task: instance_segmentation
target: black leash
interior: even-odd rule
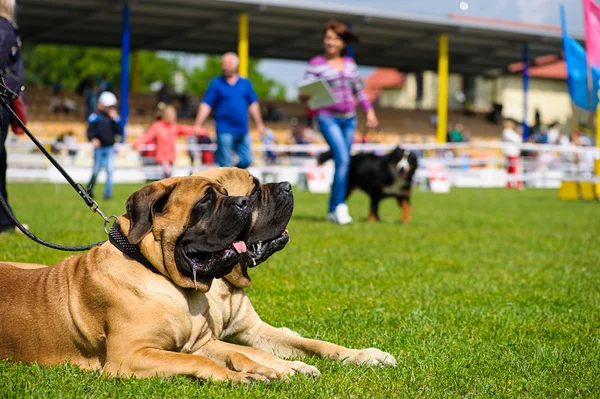
[[[6,86],[3,76],[0,71],[0,106],[8,110],[10,114],[18,123],[22,129],[44,155],[58,170],[85,202],[92,212],[97,213],[101,216],[104,221],[104,230],[108,235],[108,226],[112,218],[116,220],[116,216],[107,216],[100,210],[98,205],[81,184],[76,183],[58,162],[43,146],[29,130],[8,103],[7,100],[17,99],[20,95]],[[88,250],[96,246],[102,245],[105,241],[82,246],[65,246],[51,243],[37,237],[28,230],[19,222],[6,202],[0,194],[0,206],[11,219],[17,228],[29,238],[38,243],[47,247],[58,250],[75,252]],[[5,122],[0,111],[0,127]]]

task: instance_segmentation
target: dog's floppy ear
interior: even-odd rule
[[[126,208],[130,221],[128,236],[129,243],[136,245],[152,230],[153,219],[156,209],[166,204],[169,196],[176,186],[175,182],[168,183],[164,181],[159,181],[146,186],[132,194],[128,199],[126,203]]]
[[[401,147],[397,146],[394,150],[387,154],[389,163],[396,164],[403,158],[405,152]]]

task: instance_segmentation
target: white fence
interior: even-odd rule
[[[433,165],[444,165],[450,185],[461,187],[504,187],[509,177],[505,170],[505,159],[501,152],[507,145],[500,142],[473,142],[469,143],[429,144],[401,144],[402,148],[416,152],[419,157],[419,168],[416,175],[416,184],[425,182]],[[562,146],[531,144],[521,144],[522,151],[520,172],[514,177],[532,187],[557,188],[563,178],[588,179],[594,176],[594,159],[600,159],[600,152],[596,147]],[[305,173],[318,172],[330,181],[333,175],[333,165],[331,161],[322,166],[317,166],[316,155],[328,150],[328,145],[257,145],[253,147],[255,159],[251,172],[266,180],[286,180],[295,185]],[[31,142],[22,139],[7,141],[8,165],[8,181],[44,181],[60,183],[65,181]],[[117,145],[116,170],[114,176],[115,182],[142,182],[160,177],[160,168],[154,165],[143,165],[141,154],[127,144]],[[57,159],[77,181],[85,183],[89,178],[93,161],[91,144],[80,144],[69,148],[57,147]],[[215,151],[216,145],[210,144],[192,146],[178,145],[179,156],[173,171],[174,175],[187,175],[193,171],[208,168],[215,165],[202,165],[198,162],[192,165],[189,157],[185,155],[188,151]],[[363,151],[384,154],[397,146],[378,144],[354,144],[353,152]],[[267,152],[275,156],[275,163],[265,164]],[[72,155],[67,155],[70,148]],[[50,143],[45,143],[49,149]]]

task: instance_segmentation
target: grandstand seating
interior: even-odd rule
[[[72,131],[80,143],[87,141],[85,135],[86,128],[83,99],[73,93],[65,93],[62,97],[72,99],[77,106],[77,111],[65,114],[51,112],[49,106],[52,92],[47,89],[27,88],[26,97],[28,111],[29,127],[40,139],[49,141],[64,133]],[[435,111],[425,110],[402,110],[379,108],[377,114],[381,125],[377,132],[370,132],[368,136],[371,141],[383,143],[412,143],[435,142],[436,130],[429,120]],[[153,122],[156,98],[153,93],[135,93],[130,96],[130,112],[127,135],[129,140],[135,139]],[[469,129],[473,140],[499,140],[501,127],[489,124],[482,115],[467,116],[457,112],[450,112],[448,120],[450,125],[459,122]],[[273,102],[277,110],[287,118],[302,118],[305,114],[305,106],[299,103]],[[291,143],[291,130],[288,120],[279,122],[268,122],[267,126],[274,131],[277,143],[284,144]],[[359,135],[364,129],[364,120],[362,112],[358,112]],[[257,132],[252,132],[254,142],[260,142]],[[316,142],[322,142],[321,135],[315,135]],[[193,119],[181,120],[182,123],[193,123]]]

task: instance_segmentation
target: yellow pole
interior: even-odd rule
[[[131,92],[134,93],[139,92],[139,55],[138,51],[134,51],[132,54],[131,63]]]
[[[247,13],[243,13],[239,15],[238,38],[238,45],[239,67],[239,74],[243,77],[248,77],[249,52],[248,15]]]
[[[449,68],[448,51],[448,38],[447,34],[441,34],[439,40],[438,78],[439,82],[438,95],[437,124],[437,139],[438,143],[446,143],[448,116],[448,72]]]
[[[596,109],[596,146],[600,149],[600,101]],[[600,159],[594,159],[594,170],[596,177],[600,177]],[[594,187],[595,198],[600,200],[600,183],[596,183]],[[597,94],[600,98],[600,89]]]
[[[597,147],[600,147],[600,101],[599,103],[596,110],[596,143]],[[600,89],[598,95],[600,96]],[[600,171],[597,171],[597,173],[600,173]]]

